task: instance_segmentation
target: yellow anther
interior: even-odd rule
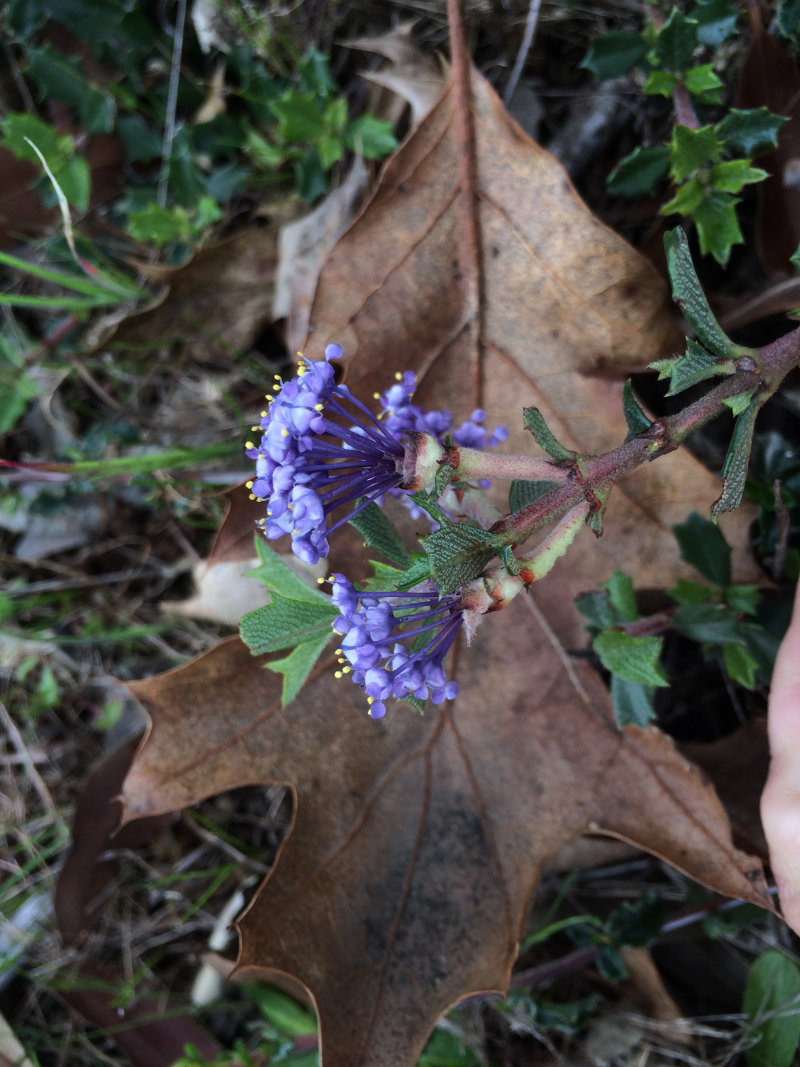
[[[282,436],[287,437],[285,436],[289,436],[289,431],[285,428],[283,428],[281,432]]]
[[[252,489],[254,483],[253,480],[250,480],[245,483],[246,484],[246,488],[251,489]]]
[[[334,677],[337,679],[341,679],[343,675],[343,672],[338,670],[334,672]]]
[[[273,391],[278,392],[282,387],[281,385],[276,383],[273,387]]]
[[[267,410],[263,410],[261,413],[261,418],[266,417],[268,413]]]
[[[395,380],[400,381],[401,381],[403,377],[402,373],[396,371],[395,376]]]
[[[281,375],[277,373],[276,372],[273,376],[275,380],[280,381],[281,381]]]
[[[381,399],[380,398],[380,393],[378,392],[374,392],[373,394],[373,398],[377,400]]]
[[[342,674],[346,674],[350,672],[351,671],[351,667],[352,666],[348,665],[343,668],[342,673]]]
[[[250,493],[249,495],[249,499],[254,501],[258,499],[253,493]]]
[[[255,448],[255,446],[253,442],[248,440],[245,444],[245,448],[247,449],[251,449]]]

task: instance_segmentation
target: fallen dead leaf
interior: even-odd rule
[[[153,718],[152,732],[126,780],[123,793],[127,820],[181,807],[242,783],[285,782],[295,791],[295,817],[274,869],[241,921],[241,967],[292,975],[306,986],[319,1014],[324,1062],[346,1067],[413,1065],[438,1015],[475,990],[505,990],[542,865],[566,843],[586,832],[608,834],[648,850],[715,890],[770,906],[759,862],[734,848],[725,811],[707,780],[659,731],[615,728],[606,689],[585,662],[568,653],[586,640],[572,598],[623,566],[640,585],[670,585],[682,570],[669,525],[713,501],[719,486],[690,456],[679,452],[632,475],[612,497],[604,537],[598,544],[587,531],[549,578],[480,628],[471,649],[458,648],[454,668],[462,690],[456,701],[421,717],[401,706],[377,724],[367,718],[360,691],[344,682],[336,686],[324,662],[296,702],[281,709],[278,684],[235,637],[177,671],[131,686]],[[374,197],[331,255],[320,279],[309,354],[334,339],[346,348],[348,385],[365,398],[385,387],[394,371],[412,368],[421,382],[418,399],[432,407],[452,407],[460,418],[479,405],[514,430],[512,449],[530,449],[514,417],[523,404],[537,403],[560,440],[583,450],[607,449],[625,437],[618,373],[678,347],[663,284],[649,265],[588,213],[559,166],[507,117],[491,88],[469,65],[455,30],[452,79],[440,101],[385,169]],[[742,576],[752,574],[744,549],[747,515],[735,514],[727,525]],[[355,578],[364,574],[348,534],[339,546]],[[228,552],[243,541],[239,525],[225,534]]]

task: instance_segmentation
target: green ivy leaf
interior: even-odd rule
[[[367,546],[379,552],[392,562],[403,568],[410,567],[412,558],[398,530],[377,504],[371,503],[351,517],[348,521],[362,536]]]
[[[658,69],[654,69],[649,74],[642,88],[643,93],[647,95],[660,95],[669,98],[672,94],[676,87],[680,82],[677,76],[666,71]]]
[[[648,50],[648,46],[642,35],[621,31],[595,37],[591,41],[586,55],[579,66],[591,71],[598,80],[625,77],[631,69],[643,62]]]
[[[602,589],[607,590],[610,602],[617,614],[617,621],[626,622],[636,621],[640,617],[636,603],[633,582],[631,577],[618,570],[611,577],[607,582],[600,583]]]
[[[700,643],[729,644],[742,644],[743,640],[739,625],[738,616],[724,604],[707,604],[682,605],[675,611],[672,621],[674,629],[683,636]]]
[[[736,644],[727,644],[723,650],[723,659],[726,670],[731,679],[750,691],[755,688],[756,674],[758,667],[758,663],[745,646]]]
[[[800,994],[800,969],[794,961],[776,949],[770,949],[761,954],[752,965],[749,971],[743,998],[743,1011],[752,1025],[750,1035],[755,1041],[744,1050],[747,1067],[791,1067],[800,1039],[800,1012],[796,1009]]]
[[[46,46],[42,48],[28,47],[26,54],[26,71],[36,84],[43,99],[52,98],[65,102],[76,109],[81,126],[89,134],[95,135],[109,132],[114,128],[115,104],[112,96],[91,83],[84,74],[80,62]]]
[[[655,58],[663,69],[677,73],[684,71],[689,66],[698,42],[698,24],[696,20],[689,18],[673,7],[669,17],[657,33],[653,49]]]
[[[707,171],[702,171],[703,181],[699,175],[691,178],[678,188],[674,197],[662,206],[659,214],[666,215],[676,213],[686,216],[691,216],[697,209],[707,194]]]
[[[633,637],[622,631],[606,630],[597,635],[593,643],[593,647],[606,670],[627,680],[649,686],[661,687],[669,685],[659,661],[662,647],[662,639],[658,637]]]
[[[756,615],[762,599],[760,587],[750,584],[738,584],[729,586],[725,589],[725,600],[732,609],[745,615]]]
[[[691,176],[697,169],[720,160],[723,145],[714,126],[708,125],[695,129],[680,124],[675,126],[670,142],[670,157],[673,177],[676,182],[680,182]]]
[[[624,679],[613,673],[610,688],[616,722],[619,727],[631,724],[645,729],[655,719],[655,710],[653,705],[654,687]]]
[[[747,159],[735,159],[718,163],[711,168],[709,176],[711,187],[722,192],[735,193],[740,191],[744,185],[760,182],[768,176],[767,172],[760,168],[753,167]]]
[[[589,622],[587,629],[607,630],[612,628],[622,621],[612,605],[607,591],[581,594],[575,599],[576,608]]]
[[[554,460],[561,463],[573,463],[576,457],[576,453],[566,448],[559,443],[548,427],[541,412],[535,407],[527,407],[522,410],[525,428],[529,430],[540,447]]]
[[[634,397],[631,380],[627,379],[624,386],[622,403],[624,416],[628,427],[628,433],[626,437],[626,441],[648,430],[651,425],[651,421],[645,414]]]
[[[509,508],[511,512],[516,512],[538,499],[557,486],[558,483],[546,480],[528,480],[514,479],[511,483],[509,493]]]
[[[715,49],[737,33],[736,26],[741,12],[724,0],[699,0],[690,13],[690,17],[698,21],[697,36],[700,43]]]
[[[305,144],[313,144],[322,132],[323,127],[320,104],[317,94],[312,92],[303,93],[293,88],[288,90],[280,97],[269,104],[278,121],[278,135],[281,141]]]
[[[697,229],[700,247],[703,254],[711,253],[721,266],[726,266],[732,245],[744,242],[736,215],[737,200],[728,193],[712,192],[707,195],[692,213]]]
[[[725,85],[713,70],[713,65],[709,63],[691,68],[686,73],[683,80],[686,87],[690,94],[697,97],[702,97],[706,103],[718,103],[720,99],[720,91]]]
[[[664,241],[673,293],[673,297],[693,329],[700,343],[714,356],[722,360],[736,359],[737,348],[720,327],[707,301],[694,268],[685,235],[679,227],[665,233]]]
[[[779,131],[788,120],[786,116],[774,114],[763,106],[759,108],[742,110],[731,108],[725,116],[716,126],[717,134],[725,143],[726,150],[750,157],[773,149],[777,146]]]
[[[798,30],[800,26],[800,0],[780,0],[776,14],[776,23],[781,34],[790,39],[796,39],[798,35]]]
[[[394,151],[398,147],[398,142],[394,134],[392,124],[387,121],[379,119],[372,115],[366,114],[350,122],[346,128],[344,136],[346,145],[353,151],[368,159],[380,159]]]
[[[640,196],[653,195],[661,182],[666,178],[669,168],[669,149],[666,145],[648,148],[638,147],[622,160],[606,182],[608,188],[613,194],[621,196]]]
[[[673,525],[672,529],[679,546],[681,559],[700,573],[703,577],[721,587],[729,585],[731,574],[731,549],[720,529],[715,523],[692,511],[684,523]]]
[[[672,588],[667,591],[669,596],[673,598],[678,604],[687,605],[706,603],[713,599],[714,593],[711,587],[681,577]]]

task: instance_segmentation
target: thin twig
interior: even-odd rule
[[[27,775],[34,789],[39,796],[45,808],[60,822],[55,803],[49,790],[38,771],[21,735],[14,721],[0,700],[0,719],[12,746],[19,757],[25,769]]]
[[[504,103],[508,105],[515,91],[533,41],[541,6],[541,0],[531,0],[528,12],[525,28],[519,50],[503,96]]]
[[[166,207],[169,173],[176,123],[177,99],[185,24],[186,0],[179,0],[174,35],[173,48],[166,110],[164,135],[162,143],[162,162],[157,191],[157,204],[161,207]]]

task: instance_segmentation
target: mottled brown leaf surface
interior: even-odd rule
[[[297,701],[281,710],[278,683],[234,638],[181,669],[132,687],[153,717],[153,731],[125,783],[124,798],[128,819],[190,804],[214,792],[250,783],[285,782],[295,790],[295,821],[269,878],[241,921],[241,965],[292,974],[306,985],[319,1011],[324,1063],[338,1067],[404,1067],[414,1063],[438,1014],[471,991],[505,988],[543,862],[586,830],[611,834],[661,856],[707,886],[769,906],[760,865],[732,846],[727,817],[710,784],[657,730],[615,729],[604,685],[570,650],[586,641],[572,598],[622,566],[642,584],[668,586],[680,570],[670,526],[694,507],[705,513],[719,488],[690,457],[677,453],[632,476],[611,498],[605,536],[598,543],[587,530],[551,576],[480,627],[471,648],[459,647],[454,668],[462,692],[453,703],[420,716],[403,704],[378,723],[368,720],[360,693],[323,663]],[[387,167],[371,203],[338,245],[322,275],[307,354],[318,355],[327,341],[340,341],[347,355],[348,384],[365,398],[386,386],[395,370],[415,368],[421,380],[419,398],[430,406],[452,408],[458,421],[479,404],[514,431],[511,449],[531,447],[519,429],[522,404],[538,404],[563,442],[589,451],[619,444],[625,435],[616,371],[664,355],[677,343],[663,285],[649,265],[588,213],[556,162],[520,132],[456,45],[451,82],[440,101]],[[237,505],[220,548],[235,553],[245,509]],[[734,516],[727,533],[742,546],[745,516]]]

